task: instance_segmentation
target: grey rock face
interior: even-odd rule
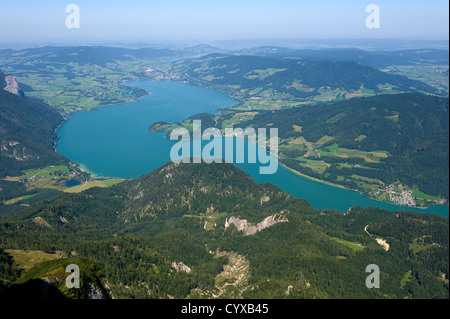
[[[288,219],[281,214],[284,212],[280,212],[280,214],[276,214],[267,217],[262,221],[256,225],[253,225],[246,220],[245,219],[241,220],[239,218],[231,217],[225,221],[225,228],[227,228],[232,225],[233,225],[240,231],[244,232],[246,236],[252,235],[264,229],[272,226],[280,222],[288,222]]]
[[[13,75],[6,75],[5,78],[6,85],[3,89],[13,94],[23,97],[24,95],[24,94],[21,89],[20,90],[19,84],[15,76]]]

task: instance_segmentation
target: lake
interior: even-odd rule
[[[99,107],[90,111],[81,111],[72,115],[58,130],[59,137],[57,147],[58,152],[77,163],[85,170],[97,176],[106,177],[135,178],[152,171],[170,160],[170,151],[175,142],[164,138],[165,133],[150,133],[147,128],[156,121],[175,122],[203,112],[217,114],[217,109],[233,106],[236,102],[223,93],[177,81],[138,81],[125,84],[147,90],[150,94],[141,98],[137,101]],[[410,210],[449,216],[449,206],[436,205],[425,209],[419,209],[391,204],[374,200],[352,191],[317,182],[293,173],[280,165],[276,173],[269,175],[259,175],[259,164],[247,164],[235,164],[250,175],[259,183],[268,182],[293,195],[305,199],[316,209],[332,208],[345,212],[352,206],[368,207],[373,206],[393,211]]]
[[[81,182],[77,180],[67,180],[64,185],[64,186],[69,187],[71,187],[76,186],[81,184]]]

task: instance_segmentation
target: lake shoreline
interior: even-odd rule
[[[357,192],[364,196],[366,196],[357,191],[352,189],[347,188],[344,186],[315,178],[302,173],[294,169],[287,166],[286,164],[279,162],[284,168],[288,170],[297,175],[301,176],[310,180],[330,186],[347,190]]]
[[[293,173],[300,176],[313,181],[330,186],[355,192],[363,196],[381,203],[385,203],[398,206],[402,206],[403,205],[398,205],[394,203],[386,201],[384,201],[371,197],[367,196],[364,194],[358,191],[353,189],[347,188],[344,186],[321,180],[304,174],[289,167],[282,163],[280,163],[284,168]],[[425,210],[432,206],[435,206],[450,207],[446,205],[429,205],[431,206],[423,207],[410,207],[413,209],[419,209],[424,210],[423,214],[424,213],[428,213]]]
[[[154,165],[158,166],[169,161],[167,157],[171,148],[168,144],[159,142],[159,138],[167,140],[163,135],[151,137],[154,133],[148,133],[149,122],[163,121],[170,123],[181,120],[193,115],[218,109],[231,108],[236,105],[236,101],[226,93],[202,87],[194,84],[177,81],[134,81],[124,84],[129,86],[138,87],[152,93],[149,101],[149,94],[141,97],[136,101],[101,106],[109,106],[102,109],[95,107],[102,113],[92,112],[75,112],[85,114],[80,116],[74,114],[65,123],[72,121],[69,130],[65,124],[57,133],[64,134],[64,147],[60,147],[61,139],[58,139],[58,149],[69,158],[73,157],[75,162],[83,163],[82,170],[90,173],[97,178],[136,178],[151,172]],[[448,216],[448,206],[433,208],[428,212],[426,208],[407,207],[369,197],[357,191],[303,174],[287,166],[279,161],[286,173],[339,190],[346,190],[356,194],[348,197],[344,194],[335,195],[332,189],[317,190],[316,194],[323,192],[332,196],[324,195],[330,200],[326,205],[332,209],[345,210],[347,206],[367,206],[384,208],[390,211],[399,210],[411,210]],[[300,182],[299,186],[289,185],[291,191],[286,191],[292,195],[320,205],[323,195],[315,195],[311,192],[303,197],[297,192],[298,187],[305,189],[310,189],[306,182]],[[287,188],[283,179],[269,178],[269,182],[280,188]],[[101,139],[96,140],[97,132],[109,132],[97,136]],[[131,103],[137,107],[131,108],[127,107],[127,103]],[[91,143],[98,143],[93,149]],[[291,178],[288,183],[296,183]],[[158,148],[158,152],[150,151]]]

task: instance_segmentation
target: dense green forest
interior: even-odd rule
[[[392,213],[374,208],[365,209],[354,207],[346,214],[334,211],[317,211],[303,200],[293,197],[269,184],[258,184],[242,171],[230,164],[178,164],[168,163],[149,174],[106,189],[93,188],[77,194],[67,194],[15,213],[5,214],[0,217],[0,248],[51,252],[64,251],[69,260],[75,256],[89,258],[98,268],[111,288],[113,296],[121,298],[208,298],[213,295],[225,297],[269,298],[448,298],[448,219],[440,216],[403,212]],[[8,253],[2,251],[1,274],[6,295],[24,281],[26,274],[16,269]],[[281,217],[283,221],[272,223],[250,236],[227,223],[231,217],[256,225],[274,214]],[[376,263],[381,269],[381,289],[369,289],[365,287],[366,265]],[[238,281],[228,269],[234,266],[242,271]],[[383,238],[390,246],[387,251],[377,243],[376,238]],[[173,263],[186,265],[190,271],[178,270]]]
[[[35,168],[68,162],[66,158],[54,151],[54,142],[56,138],[56,129],[62,123],[63,118],[58,111],[42,103],[36,102],[13,94],[1,89],[0,92],[0,121],[1,125],[0,136],[0,177],[19,175],[23,169]],[[0,72],[0,78],[4,81],[4,73]]]
[[[324,155],[319,159],[330,164],[323,174],[318,174],[312,171],[305,172],[306,174],[338,183],[335,177],[355,174],[372,178],[377,178],[387,184],[400,180],[404,185],[416,186],[426,193],[448,198],[449,148],[449,116],[448,99],[418,94],[402,94],[400,95],[384,95],[355,99],[330,105],[320,105],[269,112],[261,112],[252,119],[240,124],[244,126],[265,127],[270,124],[278,129],[280,139],[292,139],[302,136],[308,141],[315,143],[325,136],[330,138],[320,147],[325,148],[336,143],[339,147],[364,151],[384,150],[389,153],[389,157],[380,159],[378,163],[368,162],[361,158],[338,158]],[[295,159],[307,152],[300,149],[287,148],[284,161],[288,166],[301,171],[305,171]],[[338,163],[358,164],[363,167],[341,168]],[[301,132],[297,131],[295,126],[301,127]]]

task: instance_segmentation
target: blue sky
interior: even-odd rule
[[[448,0],[411,1],[389,0],[250,0],[169,0],[160,1],[144,0],[113,1],[93,0],[43,0],[39,1],[23,0],[10,1],[0,0],[0,43],[23,42],[44,43],[49,42],[65,44],[115,42],[189,41],[204,42],[219,40],[246,39],[395,39],[422,40],[448,40],[449,12]],[[68,15],[65,11],[66,6],[73,3],[80,7],[80,29],[66,29],[65,20]],[[380,29],[366,29],[365,21],[368,14],[365,10],[366,6],[372,3],[380,7]]]

